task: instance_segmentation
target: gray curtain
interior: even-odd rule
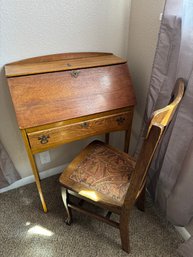
[[[193,93],[193,4],[191,0],[167,0],[165,8],[164,15],[162,20],[152,73],[145,114],[144,123],[146,124],[153,111],[166,105],[169,100],[177,78],[182,77],[186,80],[186,92],[177,114],[173,122],[169,127],[165,135],[161,146],[158,150],[150,168],[149,177],[149,188],[155,200],[166,214],[168,219],[175,225],[184,226],[189,222],[193,215],[193,188],[192,184],[193,180]]]
[[[149,90],[144,118],[144,122],[142,130],[142,136],[139,143],[139,146],[143,140],[143,135],[145,135],[145,128],[150,117],[153,111],[166,105],[174,88],[176,79],[180,77],[184,78],[186,82],[186,91],[182,102],[174,119],[167,130],[165,134],[161,145],[157,151],[150,167],[147,186],[154,200],[166,215],[167,219],[175,225],[184,226],[188,224],[193,217],[193,0],[166,0],[166,3],[160,30],[151,77]],[[183,257],[193,257],[193,236],[188,241],[181,245],[178,251]]]
[[[7,186],[11,184],[17,180],[21,178],[20,177],[13,164],[1,142],[0,140],[0,188],[6,187]]]
[[[174,225],[183,226],[187,225],[193,216],[193,0],[167,0],[161,24],[157,47],[151,76],[150,85],[144,119],[144,129],[151,114],[155,109],[160,108],[166,105],[173,90],[177,78],[181,77],[186,80],[186,91],[183,100],[173,121],[170,125],[165,134],[161,145],[157,151],[154,159],[149,170],[148,185],[149,190],[155,201],[161,208],[167,217]],[[184,256],[193,256],[193,244],[191,239],[184,247],[186,248]],[[183,245],[180,250],[183,254]]]

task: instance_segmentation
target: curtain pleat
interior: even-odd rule
[[[169,99],[175,85],[176,79],[180,77],[184,78],[186,82],[186,89],[184,97],[176,115],[165,134],[161,145],[158,149],[153,160],[149,170],[148,181],[148,188],[155,201],[161,208],[169,220],[174,224],[180,226],[185,226],[193,216],[193,188],[192,184],[193,178],[193,104],[193,11],[193,2],[189,0],[167,0],[162,21],[155,55],[145,113],[143,131],[153,111],[168,104]]]

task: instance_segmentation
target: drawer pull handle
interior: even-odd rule
[[[39,137],[38,136],[38,141],[39,139],[41,144],[45,144],[48,143],[48,138],[50,138],[50,136],[49,135],[45,136],[47,135],[43,135]]]
[[[122,117],[117,118],[116,120],[118,124],[118,125],[122,125],[124,123],[125,119],[125,118],[121,116]]]
[[[75,78],[77,78],[79,75],[80,71],[76,70],[72,70],[74,71],[71,71],[71,76]]]
[[[88,128],[89,127],[89,123],[87,122],[83,122],[81,125],[82,128]]]

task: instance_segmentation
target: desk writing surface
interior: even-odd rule
[[[11,94],[19,126],[21,129],[33,127],[60,121],[84,116],[130,106],[134,105],[135,100],[127,65],[125,64],[117,64],[119,65],[114,65],[84,69],[79,69],[77,78],[72,76],[72,71],[64,71],[24,76],[14,77],[8,79],[9,87]]]

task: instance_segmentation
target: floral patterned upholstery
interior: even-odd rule
[[[128,155],[119,154],[119,152],[115,151],[111,148],[107,147],[102,142],[94,141],[95,145],[86,156],[78,165],[72,173],[70,179],[82,184],[88,188],[99,192],[107,196],[116,200],[121,201],[125,195],[129,185],[129,181],[131,173],[134,168],[134,161],[130,159]]]

